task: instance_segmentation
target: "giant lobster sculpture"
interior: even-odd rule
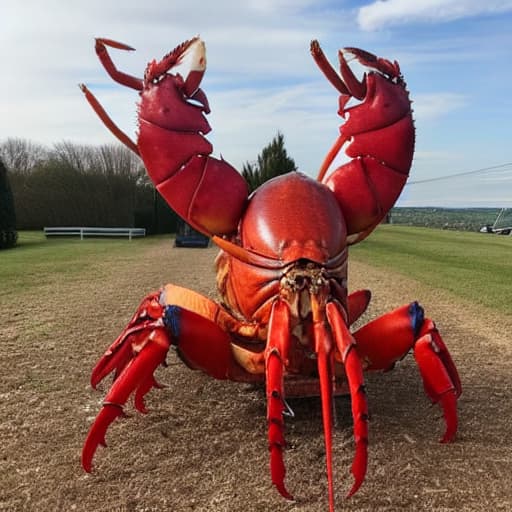
[[[314,61],[339,93],[339,114],[346,120],[335,143],[322,164],[317,181],[296,171],[270,180],[249,196],[244,178],[224,160],[211,157],[212,147],[204,136],[210,129],[204,115],[210,112],[206,96],[199,86],[206,68],[205,45],[198,37],[181,44],[159,61],[149,62],[142,80],[117,70],[106,47],[131,50],[129,46],[107,39],[96,39],[96,52],[105,69],[116,82],[140,91],[138,139],[136,143],[118,128],[88,89],[81,86],[91,106],[115,136],[140,156],[157,189],[173,209],[194,228],[212,237],[221,250],[216,261],[218,289],[223,301],[217,303],[191,290],[169,284],[144,299],[130,322],[95,366],[91,380],[93,388],[112,371],[115,379],[83,447],[82,465],[89,473],[97,446],[105,444],[106,431],[133,393],[136,409],[145,413],[144,395],[157,384],[153,374],[172,346],[187,365],[218,379],[265,383],[272,482],[284,497],[292,498],[284,485],[284,418],[290,409],[284,397],[311,391],[312,384],[321,397],[330,511],[334,510],[334,490],[332,466],[332,400],[337,387],[345,385],[351,396],[355,450],[352,468],[354,482],[348,496],[359,490],[367,469],[368,417],[363,371],[387,370],[412,349],[428,396],[442,407],[446,426],[441,442],[453,441],[457,428],[457,400],[462,390],[457,370],[433,321],[425,317],[422,307],[415,301],[380,317],[351,333],[350,327],[366,309],[371,295],[367,289],[347,294],[347,248],[370,234],[394,204],[406,181],[414,152],[414,130],[409,97],[397,62],[391,62],[356,48],[346,48],[339,52],[340,73],[330,65],[316,40],[310,46]],[[347,54],[369,69],[360,81],[348,66]],[[328,173],[333,160],[343,147],[352,160]],[[184,77],[174,70],[187,57],[190,68]],[[346,103],[353,98],[360,101],[349,108]]]

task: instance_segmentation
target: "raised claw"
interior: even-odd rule
[[[349,97],[344,99],[348,100],[352,96],[360,100],[364,99],[366,95],[367,91],[366,83],[366,79],[364,77],[361,82],[355,75],[349,66],[347,61],[342,50],[338,51],[338,55],[340,66],[340,71],[344,82],[349,92]],[[341,106],[340,110],[343,110],[344,105],[339,105]]]
[[[352,97],[362,100],[366,94],[366,85],[364,77],[362,81],[358,80],[350,68],[344,54],[346,52],[353,54],[362,64],[366,64],[363,58],[364,51],[353,48],[346,48],[339,51],[338,56],[339,59],[341,78],[338,73],[332,66],[323,52],[318,41],[313,39],[310,48],[311,54],[316,63],[329,81],[340,92],[345,103]],[[369,66],[373,62],[369,56],[366,60]],[[376,62],[378,57],[373,56]],[[343,110],[343,104],[339,110]],[[366,55],[371,56],[371,54]]]
[[[329,62],[322,50],[318,41],[316,40],[311,41],[310,50],[312,56],[316,63],[319,67],[326,77],[337,90],[342,94],[350,94],[350,93],[346,86],[332,66]]]
[[[159,79],[163,75],[182,62],[187,55],[190,60],[190,68],[183,83],[183,91],[187,97],[192,97],[199,87],[201,81],[206,69],[206,51],[204,42],[198,37],[195,37],[182,43],[167,54],[158,62],[154,60],[147,65],[144,79],[146,83]]]
[[[341,52],[353,55],[358,61],[362,65],[376,70],[387,75],[391,78],[396,78],[400,77],[400,68],[397,61],[392,62],[387,59],[379,57],[369,52],[353,47],[345,47]]]
[[[320,166],[317,179],[333,191],[345,217],[349,245],[357,243],[367,237],[380,222],[396,201],[406,182],[413,158],[415,133],[409,96],[398,65],[356,48],[345,48],[339,52],[339,72],[332,67],[321,50],[318,42],[314,41],[311,46],[311,52],[315,61],[328,80],[340,93],[338,114],[345,119],[338,136]],[[348,52],[369,69],[361,81],[356,77],[348,64]],[[328,173],[337,156],[344,147],[345,154],[352,159]],[[362,100],[351,107],[346,105],[351,98]],[[357,190],[357,198],[352,191]]]

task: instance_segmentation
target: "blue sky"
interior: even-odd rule
[[[207,45],[208,68],[202,86],[209,98],[212,114],[208,117],[213,130],[209,136],[218,154],[240,169],[244,162],[253,160],[279,129],[285,135],[286,147],[301,171],[314,176],[323,158],[336,137],[341,120],[337,115],[337,94],[319,72],[309,55],[309,40],[319,39],[325,52],[335,64],[338,47],[357,46],[400,63],[413,100],[417,132],[416,153],[410,180],[399,201],[399,205],[432,206],[512,206],[512,0],[424,0],[350,1],[294,0],[204,1],[141,0],[69,2],[62,0],[3,0],[0,9],[0,56],[3,70],[0,85],[0,142],[8,137],[18,137],[49,145],[67,140],[82,144],[104,144],[114,140],[88,107],[76,84],[86,82],[123,130],[135,137],[137,93],[112,83],[95,57],[93,37],[111,37],[136,47],[137,52],[112,52],[118,68],[141,77],[148,60],[160,57],[183,40],[199,33]],[[500,168],[468,176],[421,183],[425,180],[495,166]]]

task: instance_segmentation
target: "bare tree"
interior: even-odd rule
[[[175,226],[176,216],[167,206],[163,207],[158,195],[150,181],[139,157],[120,144],[97,146],[76,144],[68,141],[60,142],[49,149],[22,139],[8,139],[0,144],[0,156],[5,154],[10,177],[10,184],[17,207],[17,217],[18,229],[39,229],[45,225],[138,226],[157,231],[169,232]]]
[[[62,141],[62,142],[54,144],[53,148],[51,152],[51,157],[62,164],[74,169],[79,172],[85,172],[92,167],[94,151],[91,146],[75,144],[75,143],[68,141]]]
[[[48,151],[44,146],[37,144],[25,139],[17,138],[8,138],[0,143],[0,158],[3,160],[4,164],[11,173],[22,174],[29,174],[34,168],[48,157]]]
[[[138,180],[141,174],[145,173],[145,172],[141,159],[125,146],[118,144],[114,145],[110,144],[100,146],[97,150],[98,155],[100,158],[100,167],[105,174],[115,174],[124,176]]]

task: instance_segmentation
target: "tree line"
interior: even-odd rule
[[[57,143],[51,149],[23,139],[11,138],[0,143],[0,157],[6,168],[14,200],[17,230],[40,229],[45,226],[69,226],[144,227],[151,233],[175,231],[176,216],[155,190],[148,178],[141,161],[133,152],[121,145],[106,145],[98,146],[80,145],[68,142]]]
[[[131,151],[122,145],[114,144],[95,146],[63,142],[54,145],[50,148],[19,138],[10,138],[0,142],[0,162],[4,162],[0,169],[0,236],[15,242],[15,230],[38,230],[46,226],[144,227],[148,233],[170,233],[176,231],[178,217],[157,192],[147,175],[141,160]],[[284,136],[278,132],[276,136],[262,151],[254,162],[244,164],[242,173],[252,191],[272,177],[296,170],[295,162],[288,155],[284,145]]]

